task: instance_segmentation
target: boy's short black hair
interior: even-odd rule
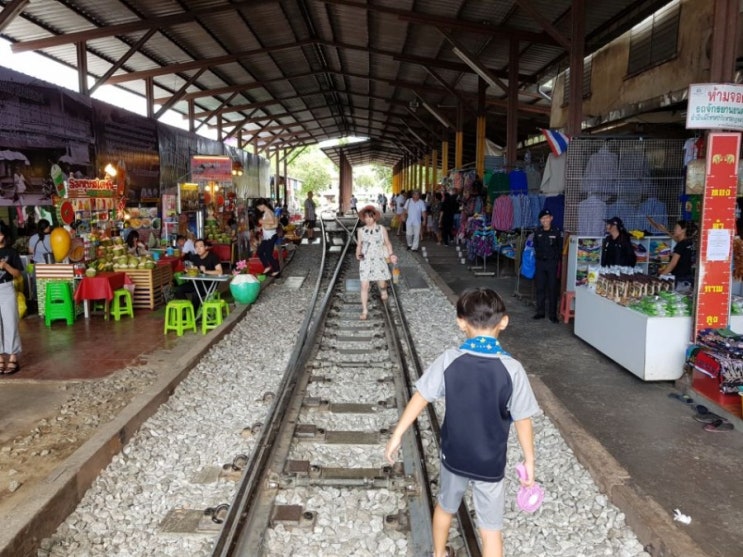
[[[499,324],[506,313],[506,307],[504,301],[494,290],[487,288],[477,288],[464,291],[458,299],[456,308],[457,312],[457,317],[463,320],[473,327],[481,329],[486,328],[492,328]]]

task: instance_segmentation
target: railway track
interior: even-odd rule
[[[347,546],[357,535],[360,549],[364,549],[375,531],[380,533],[377,547],[366,547],[370,554],[423,556],[432,554],[431,521],[433,498],[422,437],[419,430],[405,436],[401,462],[388,467],[382,453],[389,434],[405,405],[421,368],[393,287],[387,304],[373,296],[367,321],[358,320],[361,312],[357,280],[349,278],[356,261],[352,256],[353,228],[337,223],[346,233],[346,241],[337,254],[324,249],[323,269],[318,278],[312,311],[308,311],[295,348],[266,422],[253,428],[260,438],[250,459],[244,457],[236,467],[242,475],[233,503],[211,511],[216,521],[225,520],[212,556],[251,556],[322,555]],[[469,513],[464,506],[458,517],[462,547],[458,555],[476,556],[480,554]],[[438,422],[431,406],[427,422],[438,440]],[[314,508],[315,502],[337,501],[336,505],[323,504],[321,513]],[[364,519],[359,521],[359,508]]]

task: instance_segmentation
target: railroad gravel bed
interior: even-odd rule
[[[205,535],[175,536],[162,533],[159,526],[168,511],[175,508],[199,509],[230,501],[236,484],[225,480],[204,484],[193,481],[205,469],[219,467],[239,453],[250,453],[255,440],[241,434],[244,428],[263,420],[270,404],[264,401],[264,393],[277,389],[315,280],[311,272],[302,289],[289,291],[279,283],[264,290],[247,317],[203,358],[169,400],[141,429],[92,486],[76,510],[51,537],[43,541],[39,557],[78,556],[209,555],[213,537]],[[505,536],[506,554],[512,557],[581,556],[644,557],[648,555],[624,521],[624,515],[600,493],[586,470],[579,464],[551,421],[542,415],[535,420],[538,479],[548,491],[543,507],[532,516],[514,510],[517,482],[513,473],[508,478]],[[307,533],[277,527],[267,534],[268,555],[287,555],[286,548],[302,544],[301,557],[370,557],[375,555],[406,556],[408,547],[403,535],[385,531],[378,517],[397,512],[401,505],[400,494],[384,489],[352,492],[324,489],[304,495],[301,488],[282,493],[280,502],[300,504],[319,513],[311,541],[303,537]],[[451,305],[433,283],[428,290],[407,290],[403,283],[398,290],[422,361],[428,365],[445,347],[462,342]],[[358,384],[346,381],[317,385],[317,396],[335,401],[371,401],[384,390],[359,396]],[[361,429],[368,423],[387,422],[387,410],[381,415],[316,420],[334,428]],[[316,252],[303,246],[297,251],[287,276],[316,268]],[[342,455],[346,464],[362,467],[382,462],[382,456],[371,449]],[[438,467],[437,448],[429,433],[423,439],[432,467]],[[508,470],[512,470],[521,455],[513,435],[511,439]],[[301,454],[313,461],[338,456],[329,451]],[[415,265],[410,255],[401,253],[402,265]],[[302,414],[309,420],[313,412]]]

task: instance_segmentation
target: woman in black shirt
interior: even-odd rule
[[[674,274],[677,288],[678,286],[690,287],[694,280],[694,270],[696,255],[694,236],[696,229],[695,225],[692,221],[679,220],[674,227],[673,234],[673,238],[676,242],[671,259],[667,265],[660,270],[660,275],[669,274]]]
[[[603,238],[600,266],[619,266],[634,267],[636,263],[636,255],[629,234],[624,227],[623,222],[620,218],[615,216],[605,221],[606,225],[607,235]]]

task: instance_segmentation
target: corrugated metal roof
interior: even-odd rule
[[[453,133],[420,105],[424,101],[453,122],[460,98],[474,106],[479,78],[452,50],[452,39],[467,49],[506,85],[510,37],[519,38],[520,104],[547,107],[549,102],[537,94],[532,83],[555,75],[558,64],[567,65],[567,52],[543,29],[534,12],[568,37],[571,20],[571,0],[396,0],[186,0],[47,0],[31,2],[3,29],[2,36],[25,49],[25,43],[71,67],[77,68],[76,42],[86,42],[88,73],[98,80],[137,45],[137,49],[108,82],[144,95],[144,78],[153,78],[154,97],[161,103],[177,95],[172,108],[186,115],[191,101],[199,122],[231,132],[236,125],[243,126],[243,140],[250,141],[257,132],[258,141],[289,148],[351,133],[368,134],[372,140],[345,148],[352,164],[374,160],[391,163],[424,149],[414,134],[433,144]],[[586,39],[593,48],[619,35],[661,6],[668,0],[586,0]],[[488,137],[504,143],[504,108],[489,106]],[[546,115],[520,111],[520,138],[549,123]],[[474,114],[465,109],[466,132],[474,129]],[[466,160],[474,159],[472,134],[468,132]],[[500,87],[488,87],[487,96],[506,98]]]

